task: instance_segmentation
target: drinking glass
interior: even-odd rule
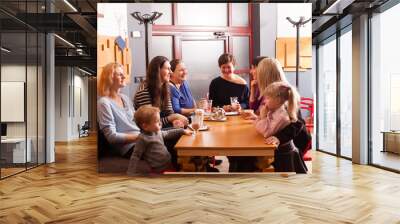
[[[212,111],[212,104],[213,100],[208,100],[206,112],[209,113],[213,112]]]
[[[238,97],[230,97],[230,99],[232,110],[236,111],[239,107],[239,104]]]
[[[200,129],[201,125],[201,117],[197,115],[194,115],[193,117],[191,126],[194,132],[193,131],[193,135],[196,135],[197,131]]]
[[[208,104],[207,99],[203,98],[201,99],[200,99],[198,104],[198,108],[206,110],[207,108],[207,102]]]

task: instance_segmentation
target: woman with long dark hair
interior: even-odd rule
[[[166,57],[162,56],[155,56],[151,61],[148,66],[146,74],[146,80],[139,86],[137,91],[134,97],[134,105],[136,109],[144,105],[151,105],[160,109],[160,115],[163,129],[164,128],[172,126],[177,127],[182,127],[188,124],[188,119],[184,116],[173,112],[171,101],[169,89],[169,83],[171,72],[172,74],[171,67],[169,61]]]
[[[184,116],[173,111],[172,106],[169,89],[169,82],[171,73],[172,73],[169,61],[165,56],[156,56],[149,63],[146,74],[146,80],[140,84],[134,98],[134,105],[136,110],[142,106],[149,105],[159,108],[162,128],[178,127],[182,128],[188,125],[188,119]],[[171,155],[171,160],[176,169],[179,170],[177,162],[177,154],[174,147],[179,138],[178,139],[174,139],[164,142]]]

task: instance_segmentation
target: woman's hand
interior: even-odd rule
[[[265,118],[267,116],[268,110],[266,106],[265,105],[261,105],[260,108],[260,118]]]
[[[240,112],[242,109],[240,104],[235,104],[231,106],[231,110],[234,111]]]
[[[233,106],[231,105],[224,105],[223,108],[226,112],[231,112],[236,111],[240,112],[242,109],[240,104],[237,104]]]
[[[229,112],[233,111],[232,110],[231,105],[224,105],[223,107],[224,111]]]
[[[265,139],[265,141],[266,144],[274,145],[278,146],[280,143],[279,139],[274,136],[272,136]]]
[[[138,141],[137,140],[139,135],[137,134],[128,134],[127,132],[125,139],[126,139],[126,143],[130,143]]]
[[[245,109],[245,112],[241,113],[243,114],[243,118],[246,120],[255,120],[259,117],[254,113],[254,111],[247,112]]]
[[[257,85],[258,84],[256,79],[253,79],[250,84],[252,88],[256,87]]]
[[[178,119],[177,119],[173,121],[172,124],[174,128],[184,128],[185,125],[184,125],[183,121],[182,121]]]
[[[188,125],[188,119],[184,116],[180,114],[174,113],[176,114],[172,114],[168,116],[168,121],[172,123],[174,127],[183,127]]]

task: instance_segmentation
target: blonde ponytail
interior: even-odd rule
[[[296,89],[296,88],[284,82],[274,82],[268,86],[262,94],[262,96],[273,97],[271,98],[276,98],[283,104],[287,102],[286,107],[290,120],[293,122],[297,121],[298,118],[297,115],[299,108],[299,98],[300,100],[299,94]]]
[[[299,109],[299,95],[296,89],[290,86],[288,86],[288,106],[287,110],[291,121],[294,122],[298,120],[297,114]]]

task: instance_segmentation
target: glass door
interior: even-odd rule
[[[400,171],[400,103],[399,99],[400,91],[400,70],[398,58],[398,54],[400,51],[400,46],[398,41],[400,38],[400,34],[395,27],[397,27],[400,20],[400,3],[381,13],[374,14],[371,20],[371,69],[372,67],[371,76],[370,119],[371,123],[370,128],[372,147],[370,152],[371,164],[394,170]]]
[[[0,7],[6,7],[16,13],[22,20],[17,19],[0,11],[0,48],[1,46],[0,62],[1,100],[0,110],[1,126],[0,163],[0,178],[4,178],[37,166],[46,162],[45,161],[45,62],[46,58],[45,47],[46,42],[45,35],[29,25],[23,22],[27,13],[40,13],[44,12],[42,6],[45,0],[32,2],[24,1],[1,1]]]
[[[336,85],[337,81],[336,62],[336,34],[318,46],[318,70],[317,74],[318,78],[318,107],[317,105],[318,114],[317,149],[330,153],[336,154],[337,148],[337,125],[336,121],[337,115],[336,111],[337,91]]]
[[[25,149],[29,146],[26,140],[26,98],[26,80],[28,67],[26,62],[28,57],[27,47],[27,36],[25,31],[21,32],[3,32],[1,35],[1,43],[2,49],[8,49],[1,51],[1,100],[1,120],[2,128],[1,151],[2,170],[1,171],[2,177],[6,177],[22,171],[26,170],[26,162],[31,162],[31,151]]]
[[[197,40],[194,38],[190,39],[186,39],[182,40],[181,49],[182,55],[182,59],[187,67],[189,75],[188,76],[188,81],[194,98],[198,100],[201,98],[206,98],[210,83],[213,79],[219,75],[218,59],[220,55],[225,52],[224,47],[225,45],[224,40],[213,39],[205,40]]]

